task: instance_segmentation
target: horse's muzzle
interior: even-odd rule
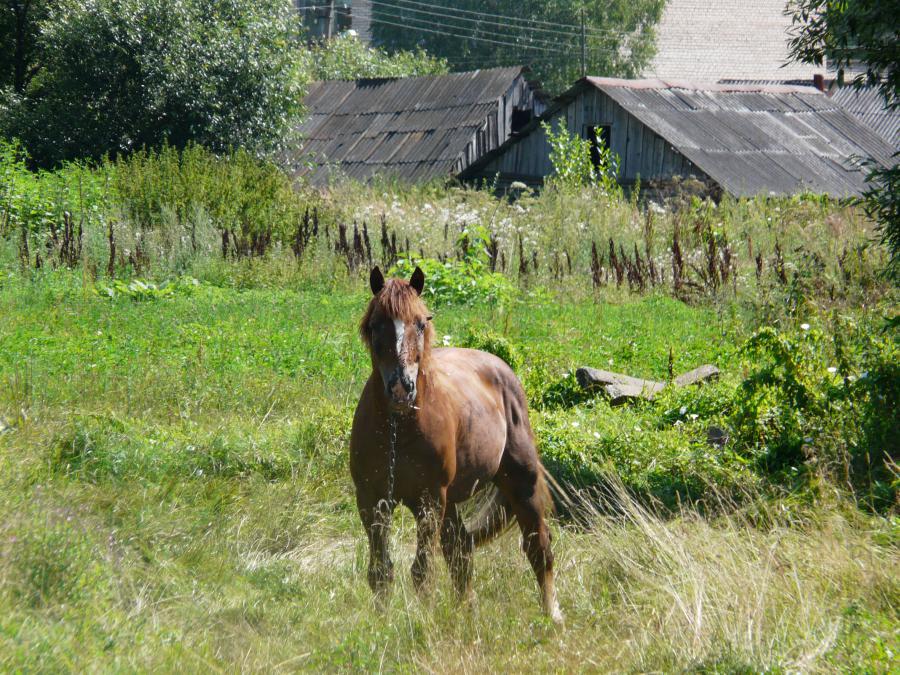
[[[394,406],[403,407],[412,407],[416,399],[416,382],[404,372],[398,369],[393,372],[386,382],[386,395]]]

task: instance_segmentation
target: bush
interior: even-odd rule
[[[442,74],[449,70],[446,60],[432,57],[420,49],[414,52],[402,51],[390,54],[376,48],[369,47],[352,34],[344,33],[333,39],[303,52],[303,67],[310,80],[348,80],[362,78],[384,78],[407,77]]]
[[[141,147],[159,147],[164,141],[180,148],[197,141],[219,152],[237,146],[258,150],[272,150],[293,126],[299,114],[301,89],[295,46],[299,45],[296,15],[290,3],[279,0],[188,0],[176,4],[162,0],[66,0],[53,9],[43,26],[41,37],[44,58],[42,73],[22,95],[12,100],[0,126],[6,135],[21,138],[39,166],[53,165],[68,159],[93,158],[130,152]]]
[[[459,346],[484,351],[490,353],[500,358],[515,371],[521,370],[523,362],[519,347],[507,338],[489,331],[482,331],[470,329],[461,342]]]
[[[545,122],[541,124],[551,147],[550,158],[555,173],[549,181],[553,185],[565,188],[576,188],[586,185],[595,185],[606,195],[621,195],[617,180],[619,165],[619,159],[600,139],[592,149],[592,141],[570,133],[564,124],[559,125],[558,131],[554,132],[551,125]],[[591,153],[596,153],[596,166]]]
[[[471,226],[462,232],[457,243],[462,252],[461,259],[443,262],[430,258],[413,259],[408,254],[402,257],[390,271],[390,275],[408,278],[418,265],[424,271],[426,280],[424,293],[427,300],[436,306],[447,304],[463,304],[486,303],[503,307],[515,296],[515,286],[502,274],[490,271],[489,256],[490,236],[482,226]]]
[[[896,498],[897,480],[892,464],[897,454],[900,435],[900,374],[896,339],[872,335],[863,328],[843,323],[836,326],[832,337],[804,323],[798,333],[786,333],[767,326],[754,334],[742,348],[748,375],[734,393],[731,422],[736,435],[737,449],[756,462],[759,471],[777,480],[825,475],[870,496],[874,506],[889,507]]]

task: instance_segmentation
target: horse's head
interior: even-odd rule
[[[387,398],[396,407],[413,408],[416,401],[418,376],[428,357],[433,332],[428,311],[420,296],[424,286],[424,273],[417,267],[408,282],[401,279],[390,279],[386,281],[379,268],[375,266],[370,275],[370,285],[373,295],[360,326],[361,335],[370,352],[374,368],[381,376]]]

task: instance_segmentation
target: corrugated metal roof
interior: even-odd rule
[[[363,79],[355,81],[329,81],[312,83],[304,102],[308,110],[306,118],[299,128],[303,140],[298,152],[294,153],[296,174],[305,176],[315,185],[325,184],[334,169],[350,177],[365,180],[376,174],[389,174],[405,180],[418,181],[448,175],[478,131],[486,126],[491,115],[496,116],[499,100],[509,92],[518,78],[525,78],[522,66],[403,79]]]
[[[785,85],[722,84],[700,85],[678,81],[587,78],[582,81],[601,90],[641,122],[669,142],[690,161],[729,192],[743,197],[761,193],[790,194],[806,190],[843,197],[858,194],[864,189],[864,174],[859,167],[859,157],[871,157],[885,165],[890,164],[893,148],[881,136],[855,118],[837,101],[809,87]]]
[[[866,87],[858,90],[850,86],[838,87],[833,83],[826,95],[843,106],[846,111],[852,116],[887,140],[894,150],[900,150],[900,110],[887,110],[883,98],[876,88]],[[813,86],[809,80],[746,80],[726,79],[718,82],[722,84],[769,85],[795,84]]]
[[[885,138],[896,149],[900,149],[900,110],[887,110],[882,96],[875,88],[856,90],[851,87],[843,87],[834,92],[832,99],[842,104],[848,112]]]

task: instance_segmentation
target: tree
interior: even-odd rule
[[[302,77],[295,57],[300,46],[296,16],[290,2],[281,0],[113,0],[62,0],[50,10],[41,27],[42,71],[21,94],[12,98],[0,113],[0,132],[21,138],[37,164],[47,166],[66,159],[115,155],[143,147],[158,147],[164,143],[181,148],[194,141],[217,151],[239,146],[256,151],[272,150],[288,135],[300,111]]]
[[[16,93],[23,93],[40,68],[39,53],[39,24],[46,16],[48,10],[52,3],[47,0],[5,0],[0,6],[0,45],[5,45],[0,51],[0,88],[10,85]]]
[[[608,76],[637,77],[650,60],[655,50],[655,26],[660,19],[665,0],[389,0],[373,1],[372,23],[375,40],[389,49],[425,48],[432,55],[446,59],[455,71],[503,65],[528,65],[550,91],[561,91],[581,76],[582,36],[582,8],[585,25],[584,55],[587,74]]]
[[[793,0],[786,11],[792,16],[791,56],[797,60],[821,66],[826,64],[837,70],[839,84],[844,85],[847,72],[857,71],[848,84],[855,87],[876,87],[883,97],[887,109],[898,110],[900,105],[900,0]],[[892,167],[870,162],[869,187],[862,199],[866,212],[879,223],[883,240],[891,252],[890,271],[895,277],[900,276],[900,152],[894,154]]]
[[[411,77],[446,73],[448,69],[446,61],[432,57],[422,50],[414,52],[401,51],[390,54],[381,49],[370,47],[359,40],[354,34],[343,33],[320,44],[315,44],[302,53],[302,65],[308,80],[322,80],[370,78]]]

